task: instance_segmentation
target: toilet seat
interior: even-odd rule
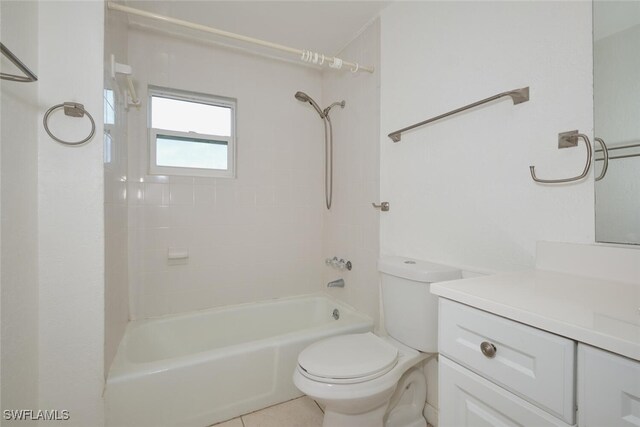
[[[368,381],[384,375],[396,366],[398,359],[398,349],[370,332],[366,333],[344,335],[331,338],[312,344],[300,353],[298,360],[298,370],[304,376],[315,381],[336,384],[353,384]]]

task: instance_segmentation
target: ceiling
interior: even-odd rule
[[[335,55],[357,36],[362,29],[376,17],[390,1],[195,1],[189,0],[147,1],[124,1],[127,6],[196,23],[301,49],[307,49],[330,55]],[[149,19],[129,17],[132,23],[150,24]],[[174,25],[153,22],[153,26],[176,30]]]

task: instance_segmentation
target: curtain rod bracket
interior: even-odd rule
[[[136,92],[132,77],[133,73],[132,67],[130,65],[118,63],[115,60],[115,55],[111,53],[111,76],[114,81],[118,84],[116,78],[118,74],[124,75],[126,80],[127,86],[123,92],[125,92],[125,98],[126,106],[132,105],[138,108],[141,104],[141,101],[138,96]]]

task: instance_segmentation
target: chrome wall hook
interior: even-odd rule
[[[372,203],[372,205],[374,208],[379,209],[383,212],[386,212],[390,210],[390,206],[389,202],[382,202],[379,204]]]

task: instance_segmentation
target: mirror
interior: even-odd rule
[[[594,18],[594,137],[603,140],[608,150],[608,163],[604,158],[603,146],[594,141],[595,156],[596,242],[640,244],[640,1],[595,1],[593,10]]]

